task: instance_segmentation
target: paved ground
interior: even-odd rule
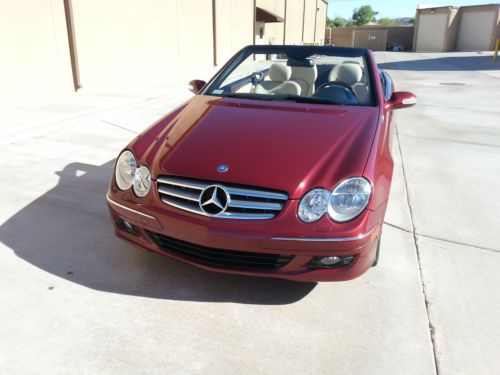
[[[476,54],[428,54],[380,53],[377,60],[392,73],[398,89],[412,91],[420,97],[418,107],[398,113],[398,141],[394,146],[396,169],[379,266],[357,280],[343,283],[306,284],[213,274],[137,250],[113,238],[104,198],[115,155],[135,134],[189,94],[168,88],[151,96],[99,96],[82,93],[63,99],[11,106],[0,116],[0,159],[2,163],[0,222],[0,367],[4,373],[131,373],[135,372],[192,374],[222,373],[433,374],[500,374],[500,272],[500,166],[500,64],[491,64],[488,56]]]

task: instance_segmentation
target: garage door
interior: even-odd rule
[[[458,51],[471,51],[488,50],[492,49],[492,36],[496,13],[494,12],[464,12],[462,16],[457,47]]]
[[[425,52],[434,52],[443,51],[444,47],[445,35],[448,18],[447,12],[442,14],[422,14],[419,18],[416,45],[416,51]]]

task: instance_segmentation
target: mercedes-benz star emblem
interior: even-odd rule
[[[205,188],[201,194],[199,200],[199,206],[202,211],[207,214],[211,216],[219,215],[224,212],[227,208],[230,202],[230,198],[229,194],[226,189],[222,186],[218,185],[212,185]]]
[[[229,170],[229,166],[225,164],[224,164],[217,166],[217,171],[220,173],[224,173],[228,171]]]

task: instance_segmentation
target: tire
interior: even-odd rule
[[[380,250],[381,238],[381,233],[378,240],[378,242],[376,252],[376,258],[372,266],[372,267],[376,267],[379,261]]]

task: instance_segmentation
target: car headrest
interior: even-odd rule
[[[283,64],[279,63],[275,63],[270,66],[269,73],[268,73],[271,80],[274,81],[282,82],[287,81],[290,79],[292,73],[291,68]]]
[[[363,75],[363,71],[360,65],[351,63],[343,64],[338,65],[331,70],[329,77],[329,81],[341,81],[349,85],[353,85],[361,81]]]

